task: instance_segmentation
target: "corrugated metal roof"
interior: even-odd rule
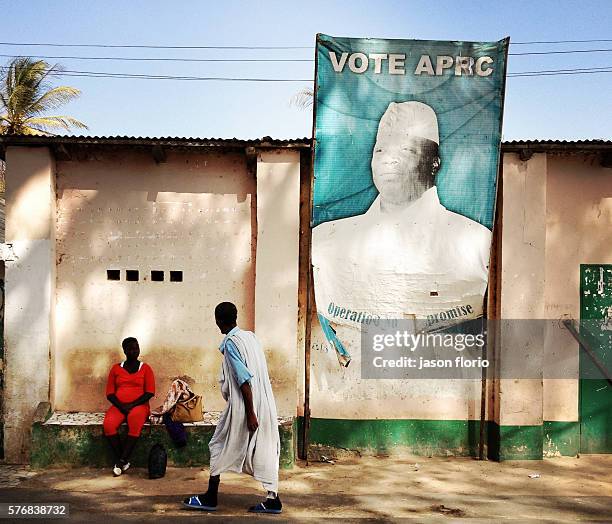
[[[169,146],[222,147],[310,147],[311,140],[307,138],[283,139],[274,139],[268,136],[262,138],[250,139],[226,138],[174,137],[109,136],[46,136],[24,135],[0,135],[0,144],[9,145],[42,145],[65,144],[102,145],[152,145]]]
[[[612,146],[612,140],[597,139],[581,140],[517,140],[505,141],[501,144],[504,150],[516,148],[551,148],[560,149],[565,148],[569,149],[592,148],[601,148],[606,149]]]
[[[514,145],[545,144],[547,145],[554,144],[612,144],[612,140],[597,139],[581,140],[557,140],[547,139],[545,140],[536,139],[532,140],[518,140],[504,141],[503,143],[507,145]]]
[[[311,147],[312,140],[308,137],[289,139],[274,139],[268,136],[254,139],[221,138],[177,137],[96,136],[42,136],[20,135],[0,135],[0,159],[5,147],[9,145],[42,146],[62,145],[131,147],[156,146],[172,148],[209,148],[240,149],[249,147],[268,148],[289,148],[302,149]],[[515,152],[527,150],[531,152],[596,151],[608,151],[612,149],[612,140],[595,139],[591,140],[546,140],[518,140],[506,141],[502,143],[502,150],[506,152]]]

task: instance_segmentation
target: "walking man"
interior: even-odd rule
[[[222,302],[215,307],[215,321],[224,337],[219,349],[224,356],[220,378],[221,392],[227,403],[209,445],[210,453],[210,478],[207,492],[184,499],[183,504],[188,508],[210,511],[217,510],[217,497],[221,473],[228,471],[248,473],[263,484],[268,496],[263,502],[249,508],[250,513],[281,513],[282,505],[278,495],[278,474],[280,450],[280,442],[276,407],[263,350],[254,333],[240,329],[237,325],[237,307],[229,302]]]

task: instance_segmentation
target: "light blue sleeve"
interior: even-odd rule
[[[246,366],[246,365],[236,346],[232,340],[228,339],[225,343],[224,352],[225,357],[226,357],[239,386],[249,381],[253,376]]]

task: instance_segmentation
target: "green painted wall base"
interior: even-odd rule
[[[544,423],[544,457],[565,456],[577,456],[580,451],[580,422],[566,422],[548,421]]]
[[[334,456],[343,451],[355,451],[376,454],[386,454],[398,451],[427,456],[477,456],[478,450],[480,421],[450,420],[353,420],[312,418],[310,436],[312,459],[321,455]],[[103,435],[101,425],[47,425],[35,422],[32,429],[31,465],[36,468],[75,466],[108,467],[112,461],[110,449]],[[501,426],[488,421],[485,431],[486,455],[493,460],[520,460],[559,456],[576,456],[579,451],[579,422],[545,422],[543,426]],[[159,442],[167,449],[170,466],[206,466],[209,462],[208,444],[214,432],[214,426],[201,426],[187,427],[188,446],[179,450],[174,447],[163,425],[146,427],[133,455],[135,466],[146,466],[148,451],[154,443]],[[301,446],[303,418],[299,417],[280,426],[281,448],[281,467],[286,469],[294,466],[296,446]]]
[[[83,466],[106,467],[112,464],[112,455],[101,425],[46,425],[42,423],[35,423],[32,428],[31,466],[35,468]],[[175,466],[207,466],[210,459],[208,444],[216,428],[210,425],[186,427],[189,442],[186,447],[178,449],[174,446],[163,425],[145,426],[131,461],[136,467],[147,467],[148,452],[154,443],[161,443],[168,452],[168,464]],[[282,424],[279,428],[281,445],[280,468],[287,469],[293,467],[295,459],[295,446],[294,439],[296,422]],[[125,436],[125,426],[121,427]]]
[[[384,454],[399,448],[406,448],[406,451],[419,455],[446,456],[472,456],[477,453],[479,438],[479,421],[457,420],[418,420],[398,419],[354,420],[311,418],[310,443],[314,447],[363,451]],[[298,421],[300,441],[302,433],[303,416]]]
[[[310,430],[311,455],[316,459],[318,455],[335,456],[342,451],[353,451],[383,454],[402,450],[416,455],[435,456],[477,456],[480,432],[480,422],[469,420],[392,420],[388,419],[358,420],[312,418]],[[485,429],[485,452],[488,458],[497,461],[541,459],[545,456],[575,456],[578,452],[578,422],[545,422],[543,426],[500,426],[493,422],[487,422]],[[303,417],[298,417],[298,448],[301,448]]]
[[[488,455],[491,459],[500,461],[509,460],[535,460],[542,459],[544,455],[543,444],[543,426],[500,426],[494,422],[490,422],[489,425],[488,443],[489,441]]]
[[[604,379],[581,379],[580,384],[580,407],[582,424],[580,438],[581,453],[589,454],[612,453],[612,386]],[[609,369],[612,369],[612,351],[608,348],[608,357],[600,355],[601,361],[605,363]],[[599,347],[600,352],[605,348]]]

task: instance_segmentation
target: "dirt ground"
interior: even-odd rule
[[[149,480],[144,469],[130,470],[126,475],[114,479],[108,470],[91,469],[51,470],[35,472],[22,467],[0,465],[0,502],[66,502],[70,504],[70,520],[76,522],[155,522],[200,521],[207,518],[229,522],[250,519],[277,521],[319,521],[331,519],[341,521],[384,520],[388,521],[413,520],[417,522],[469,521],[488,522],[503,520],[549,522],[553,523],[581,521],[612,522],[612,455],[592,455],[579,458],[557,458],[543,461],[485,462],[461,458],[392,457],[383,458],[369,457],[340,459],[334,463],[300,463],[291,471],[281,471],[280,495],[284,505],[283,514],[278,516],[251,516],[245,509],[259,500],[263,493],[257,482],[244,475],[227,474],[222,477],[219,506],[216,513],[206,514],[182,509],[180,502],[184,496],[206,490],[208,470],[199,468],[170,468],[163,479]],[[529,474],[539,474],[540,478],[530,478]]]

